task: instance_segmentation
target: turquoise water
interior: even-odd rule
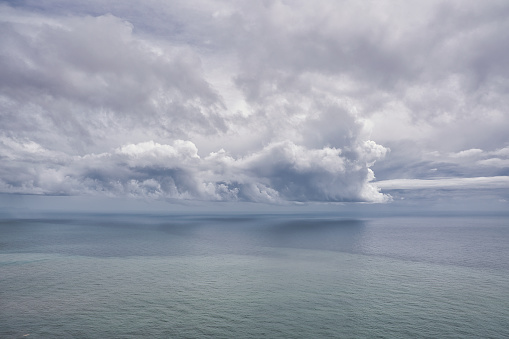
[[[10,219],[0,221],[0,338],[195,338],[206,337],[229,338],[375,338],[509,338],[509,220],[501,218],[468,219],[452,218],[388,218],[365,220],[346,220],[334,217],[276,215],[231,217],[205,216],[69,216],[50,219]]]

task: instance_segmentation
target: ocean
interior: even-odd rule
[[[118,215],[66,214],[30,218],[3,218],[0,222],[0,338],[509,338],[509,219],[505,217],[462,218],[452,217],[379,218],[349,219],[331,215],[238,214],[234,215]]]

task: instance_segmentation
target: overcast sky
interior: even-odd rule
[[[486,206],[503,211],[509,209],[509,1],[497,1],[268,1],[174,1],[23,0],[0,2],[0,191],[4,202],[15,196],[66,196],[155,202],[169,205],[220,202],[258,203],[278,206],[365,203],[375,209],[385,206]]]

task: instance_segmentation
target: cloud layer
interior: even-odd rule
[[[223,201],[303,202],[314,201],[391,201],[378,187],[389,189],[403,180],[435,179],[446,186],[445,178],[455,178],[469,186],[462,178],[508,177],[509,117],[509,48],[503,42],[509,38],[509,4],[504,1],[418,1],[410,2],[376,1],[289,1],[147,1],[142,4],[129,1],[25,1],[0,4],[0,192],[51,195],[97,195]]]

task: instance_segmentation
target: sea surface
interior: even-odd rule
[[[349,219],[328,215],[113,215],[100,215],[61,215],[36,218],[5,218],[0,221],[0,338],[509,338],[509,218],[389,218]]]

